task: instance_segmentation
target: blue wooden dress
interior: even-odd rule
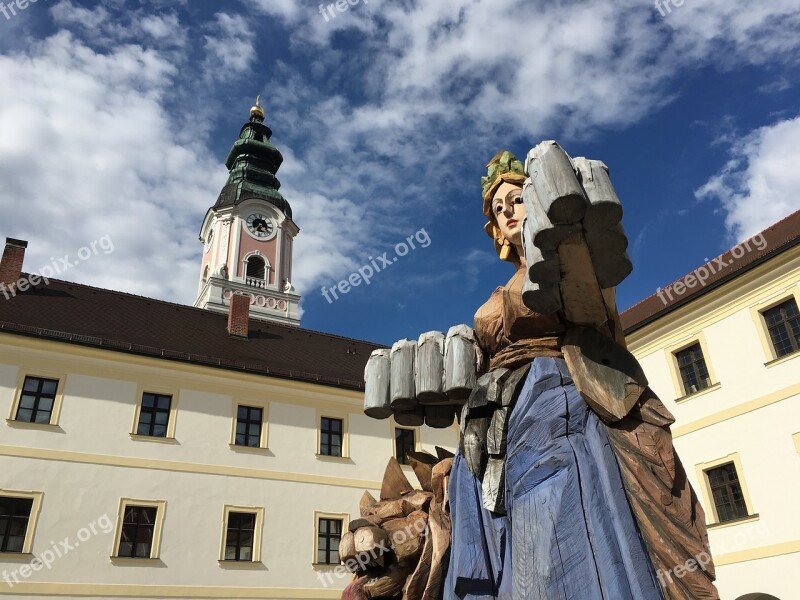
[[[445,586],[444,600],[467,599],[546,600],[659,600],[663,597],[625,494],[617,462],[605,428],[578,393],[562,358],[534,358],[524,386],[508,421],[505,488],[506,516],[496,515],[483,508],[481,483],[468,468],[465,458],[458,453],[454,461],[449,487],[452,528],[451,558]]]

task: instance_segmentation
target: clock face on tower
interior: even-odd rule
[[[248,216],[246,220],[247,227],[249,231],[254,237],[267,240],[272,238],[276,231],[276,225],[273,218],[260,213],[253,213]]]

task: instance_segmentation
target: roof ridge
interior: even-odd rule
[[[164,305],[172,306],[214,316],[225,317],[223,313],[212,312],[206,309],[157,298],[154,298],[128,292],[99,287],[81,283],[54,278],[48,278],[48,281],[68,285],[77,286],[81,288],[94,291],[98,291],[109,294],[118,294],[129,297],[158,303]],[[379,347],[385,347],[385,345],[379,343],[307,328],[296,326],[292,326],[277,322],[266,322],[250,317],[251,321],[271,327],[277,327],[291,331],[298,331],[321,335],[342,340],[367,344]],[[32,273],[24,272],[20,275],[28,276],[33,275]]]
[[[757,263],[781,252],[788,246],[800,239],[800,229],[786,233],[780,236],[775,235],[775,239],[771,239],[777,230],[779,234],[787,222],[800,218],[800,210],[796,210],[756,233],[731,246],[713,259],[708,260],[671,282],[657,288],[656,292],[648,295],[622,312],[620,316],[624,319],[626,315],[635,314],[638,309],[660,295],[660,290],[668,290],[694,273],[703,266],[722,258],[743,244],[759,236],[771,242],[763,248],[758,249],[764,252],[760,256],[744,262],[730,269],[724,277],[737,277],[739,272],[747,269],[754,261]],[[633,323],[626,325],[626,329],[636,326],[658,314],[676,307],[675,302],[669,302],[649,316],[639,317]],[[683,301],[708,291],[704,285],[691,294],[683,297]],[[729,263],[716,272],[720,273],[734,263]]]

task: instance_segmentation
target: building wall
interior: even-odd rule
[[[386,464],[394,450],[392,421],[373,421],[361,413],[361,395],[356,392],[7,335],[0,335],[0,417],[10,417],[18,384],[24,374],[53,374],[64,381],[62,406],[57,426],[30,426],[7,421],[0,426],[0,489],[44,492],[31,553],[37,557],[65,538],[75,542],[80,534],[87,540],[11,588],[0,579],[0,592],[25,598],[63,596],[112,597],[131,593],[137,597],[337,598],[349,579],[326,576],[333,568],[315,565],[314,511],[358,517],[358,501],[366,488],[377,494]],[[115,526],[121,498],[166,502],[158,561],[112,560],[115,531],[106,531],[109,518]],[[264,507],[262,561],[253,565],[220,563],[224,505]],[[143,391],[172,393],[177,405],[173,442],[141,440],[132,435],[137,403]],[[247,450],[230,447],[235,402],[264,403],[267,408],[267,449]],[[345,418],[349,450],[345,458],[319,457],[317,426],[321,415]],[[418,432],[420,448],[433,452],[436,445],[454,449],[458,429],[436,430],[423,427]],[[33,557],[0,554],[0,575],[29,563]],[[419,485],[411,470],[404,466],[413,485]]]
[[[628,346],[641,363],[654,391],[677,419],[672,428],[675,446],[706,512],[711,547],[717,569],[717,585],[723,600],[736,600],[750,593],[766,593],[782,600],[797,599],[800,588],[800,521],[797,510],[800,486],[800,353],[793,354],[775,361],[758,311],[793,295],[800,304],[800,248],[795,247],[628,335]],[[717,525],[704,470],[725,462],[735,462],[751,517]],[[672,353],[696,341],[700,342],[713,385],[685,398]]]

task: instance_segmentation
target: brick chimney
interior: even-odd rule
[[[241,338],[248,338],[249,332],[249,325],[250,297],[242,294],[233,294],[230,300],[228,326],[227,329],[229,335]]]
[[[7,238],[2,260],[0,262],[0,286],[4,285],[13,291],[14,287],[21,277],[22,268],[26,249],[29,242],[11,238]]]

